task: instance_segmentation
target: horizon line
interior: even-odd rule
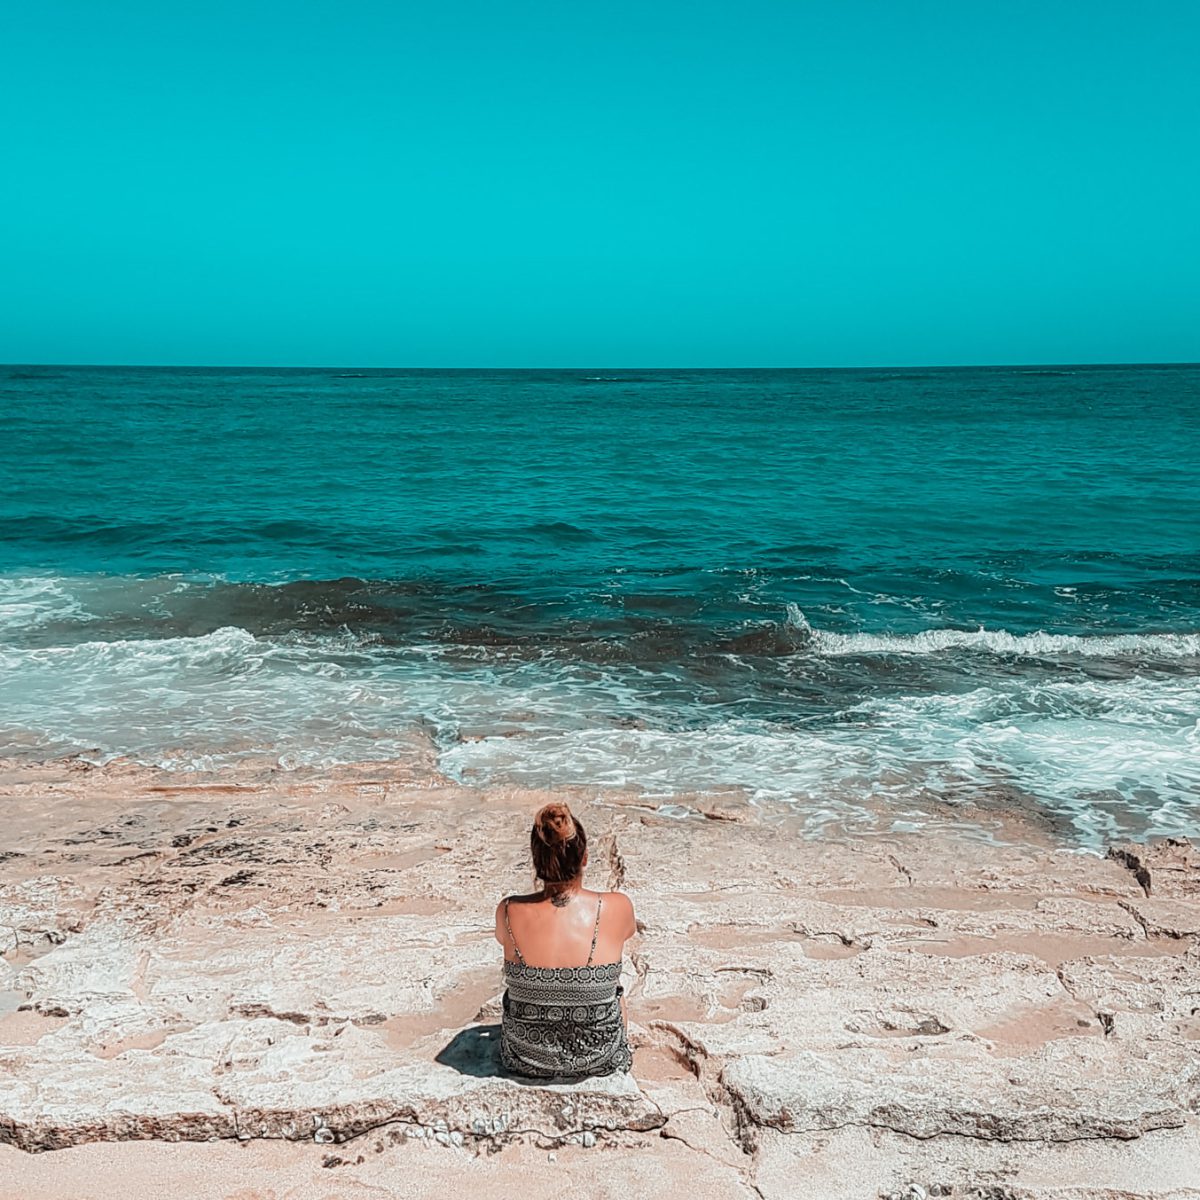
[[[664,366],[574,364],[537,366],[502,366],[481,364],[466,366],[424,365],[396,365],[261,363],[257,364],[237,363],[130,362],[120,363],[54,362],[0,362],[0,369],[92,369],[111,370],[134,369],[161,370],[255,370],[398,372],[434,371],[485,372],[616,371],[628,372],[749,371],[798,371],[992,370],[1163,367],[1200,367],[1200,360],[1159,360],[1103,361],[1062,361],[991,363],[901,363],[866,365],[763,365],[709,366],[684,365]]]

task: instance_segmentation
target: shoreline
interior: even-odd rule
[[[131,1197],[151,1196],[164,1169],[184,1172],[196,1197],[405,1196],[466,1184],[482,1195],[547,1194],[601,1172],[613,1194],[810,1195],[831,1200],[945,1185],[955,1197],[993,1184],[1021,1197],[1200,1195],[1200,1057],[1200,850],[1167,840],[1109,859],[1057,845],[1053,830],[996,806],[988,839],[932,830],[822,839],[789,837],[786,817],[719,797],[697,798],[694,818],[661,817],[630,793],[455,787],[410,767],[373,764],[327,772],[170,774],[122,763],[90,768],[76,760],[0,771],[0,808],[10,833],[0,851],[0,1066],[8,1078],[0,1113],[0,1195],[52,1198],[119,1177]],[[544,1087],[497,1078],[489,1042],[499,1009],[500,957],[489,928],[496,899],[527,884],[526,820],[549,794],[565,795],[587,823],[594,850],[588,881],[632,894],[641,928],[625,959],[634,1077]]]
[[[913,834],[1007,846],[1034,846],[1103,856],[1111,844],[1167,840],[1175,835],[1131,823],[1109,833],[1082,834],[1072,817],[1046,806],[1040,798],[1009,781],[967,790],[948,784],[941,793],[917,783],[905,796],[863,794],[845,787],[816,815],[810,802],[755,796],[751,787],[719,784],[704,790],[680,788],[665,792],[640,785],[557,784],[461,779],[442,771],[434,741],[420,730],[410,730],[403,757],[300,764],[265,755],[251,755],[237,761],[199,765],[190,761],[153,762],[123,754],[102,755],[99,751],[73,751],[48,758],[0,757],[0,796],[10,786],[22,789],[44,785],[59,798],[88,794],[92,786],[104,791],[127,784],[135,791],[167,797],[204,793],[267,793],[309,795],[339,788],[432,791],[448,796],[496,797],[506,795],[565,796],[574,804],[595,804],[664,820],[766,824],[795,839],[834,843]],[[462,742],[482,741],[486,734],[463,734]]]

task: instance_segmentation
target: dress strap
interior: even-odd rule
[[[507,897],[504,902],[504,918],[506,931],[518,961],[524,965],[524,959],[513,935],[509,921],[509,900]]]
[[[596,946],[599,930],[602,905],[602,897],[598,897],[597,913],[589,955],[586,966],[591,966]]]

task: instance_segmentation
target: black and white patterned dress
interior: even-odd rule
[[[629,1070],[632,1063],[621,1008],[620,962],[592,965],[599,925],[600,904],[587,965],[576,967],[533,967],[525,963],[508,923],[508,902],[504,909],[506,928],[518,961],[504,963],[505,990],[503,1001],[500,1051],[503,1068],[514,1074],[536,1078],[596,1076]]]

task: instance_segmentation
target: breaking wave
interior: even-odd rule
[[[1141,655],[1157,658],[1200,657],[1200,633],[1067,635],[1038,632],[1023,634],[981,628],[977,630],[931,629],[908,635],[844,634],[813,630],[809,644],[813,650],[826,655],[926,655],[958,650],[976,651],[1033,658],[1064,655],[1110,658]]]

